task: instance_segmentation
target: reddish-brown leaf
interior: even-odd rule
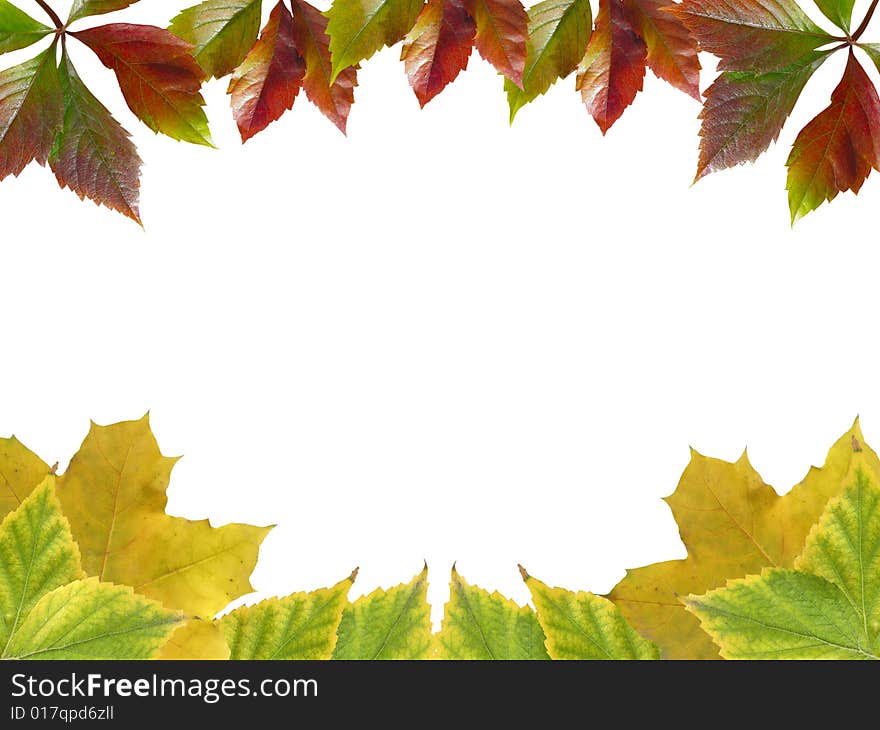
[[[481,56],[521,89],[527,51],[528,29],[528,15],[520,0],[465,0],[465,7],[476,23],[475,45]]]
[[[298,52],[305,59],[305,75],[303,81],[303,87],[309,100],[345,134],[349,110],[354,101],[354,88],[357,84],[357,67],[348,67],[342,70],[332,82],[332,67],[329,46],[329,38],[326,33],[327,19],[321,12],[304,0],[292,0],[293,14],[293,35]]]
[[[790,210],[793,222],[820,206],[823,202],[833,200],[839,192],[850,190],[858,192],[873,168],[880,170],[880,99],[873,83],[850,49],[848,62],[843,78],[832,94],[831,105],[814,118],[798,135],[788,160],[788,185]]]
[[[243,141],[247,140],[265,128],[292,107],[302,84],[305,72],[305,62],[296,49],[293,32],[293,18],[283,1],[279,2],[272,11],[259,39],[233,74],[228,90],[234,115]]]
[[[103,64],[114,71],[126,102],[134,114],[149,127],[177,139],[198,144],[212,145],[199,87],[206,75],[191,54],[192,46],[165,30],[158,27],[118,23],[99,26],[72,34],[94,51]]]
[[[699,87],[700,67],[696,41],[682,21],[668,9],[671,0],[625,0],[625,10],[629,16],[631,25],[643,39],[647,48],[647,63],[656,76],[700,101]]]
[[[645,43],[630,23],[621,0],[600,0],[595,28],[578,73],[577,86],[584,102],[603,134],[617,121],[642,88],[646,68],[647,50]]]
[[[462,0],[428,0],[412,29],[405,38],[401,54],[410,83],[422,108],[461,72],[466,69],[475,38],[476,24],[465,9]]]

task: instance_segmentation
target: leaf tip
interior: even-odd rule
[[[531,577],[525,568],[519,563],[517,566],[523,581],[527,582]]]

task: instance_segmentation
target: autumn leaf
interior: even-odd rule
[[[82,446],[58,481],[58,495],[81,551],[84,569],[101,580],[129,585],[142,594],[194,616],[212,617],[231,601],[252,590],[248,578],[256,563],[259,547],[269,529],[239,524],[212,527],[207,520],[193,521],[165,514],[166,494],[172,467],[178,460],[161,455],[147,418],[103,427],[93,424]]]
[[[14,437],[0,439],[0,521],[10,512],[18,508],[24,500],[43,480],[49,474],[50,468],[46,463]]]
[[[450,588],[450,598],[446,605],[441,630],[435,637],[438,657],[442,659],[473,660],[498,660],[549,659],[544,645],[544,635],[534,612],[529,607],[521,607],[496,592],[491,594],[482,589],[465,582],[453,566]]]
[[[795,563],[796,570],[775,568],[765,569],[761,575],[736,580],[703,596],[688,596],[685,600],[688,609],[700,619],[703,627],[721,647],[722,657],[735,659],[880,659],[880,491],[864,472],[858,471],[854,482],[839,498],[832,500],[820,521],[808,536],[803,553]]]
[[[172,20],[169,29],[174,35],[192,44],[194,56],[208,77],[222,77],[232,72],[245,58],[257,39],[260,27],[262,0],[207,0],[184,10]]]
[[[330,49],[332,61],[331,84],[344,69],[355,66],[368,59],[381,48],[392,45],[401,40],[413,26],[423,6],[423,0],[359,0],[355,2],[348,0],[335,0],[326,14],[328,21],[326,31],[330,38]]]
[[[99,26],[70,34],[91,48],[104,65],[115,72],[122,93],[131,111],[152,130],[182,141],[212,146],[200,90],[204,73],[191,54],[192,46],[165,30],[151,26],[115,23]]]
[[[428,0],[418,17],[415,24],[405,37],[401,54],[409,80],[422,108],[461,73],[466,69],[473,45],[477,26],[464,7],[463,0]]]
[[[346,660],[426,659],[430,655],[432,644],[430,608],[427,602],[428,570],[426,565],[422,572],[414,577],[411,582],[399,585],[386,591],[379,589],[347,606],[344,611],[338,631],[338,638],[332,659]]]
[[[0,0],[0,54],[27,47],[51,33],[52,29],[35,20],[7,0]]]
[[[65,51],[62,55],[61,65],[59,70],[64,101],[64,114],[62,126],[56,137],[49,161],[60,185],[71,189],[82,198],[87,197],[95,202],[115,210],[140,223],[138,204],[141,161],[127,131],[115,120],[111,114],[84,85]]]
[[[717,659],[718,649],[700,627],[696,617],[686,611],[678,596],[698,595],[724,585],[725,581],[759,573],[765,567],[792,568],[809,532],[831,498],[838,496],[860,468],[866,475],[880,474],[880,460],[864,442],[858,422],[832,446],[823,468],[812,468],[802,482],[781,497],[752,467],[745,454],[735,464],[709,458],[694,452],[674,494],[667,498],[689,557],[629,570],[608,596],[638,633],[659,646],[665,659]]]
[[[228,87],[234,114],[243,142],[261,131],[292,107],[301,87],[305,73],[305,62],[296,49],[292,15],[283,2],[279,2],[273,10],[260,38],[247,55],[244,61],[235,71]]]
[[[520,0],[464,0],[466,8],[475,21],[476,26],[475,45],[480,55],[500,73],[518,87],[522,89],[527,51],[527,45],[529,34],[528,15]]]
[[[224,660],[229,658],[230,651],[218,622],[197,618],[190,618],[178,626],[154,658],[165,660]]]
[[[873,83],[850,49],[847,65],[842,80],[832,94],[831,105],[806,125],[795,140],[788,162],[788,176],[789,206],[793,222],[819,207],[823,202],[833,200],[839,192],[850,190],[857,194],[872,169],[880,169],[880,100]]]
[[[815,0],[815,4],[827,18],[844,31],[849,32],[851,23],[855,0]]]
[[[337,632],[347,601],[347,595],[356,576],[356,572],[333,586],[306,593],[295,593],[280,599],[273,598],[249,607],[240,607],[219,619],[221,629],[230,648],[230,659],[237,660],[283,659],[300,660],[330,659],[336,642]]]
[[[587,592],[573,592],[559,588],[552,588],[531,576],[520,565],[520,571],[531,593],[540,625],[546,637],[545,644],[551,660],[659,660],[659,652],[656,646],[639,636],[626,621],[618,608],[606,599]]]
[[[545,93],[555,81],[566,77],[575,70],[585,54],[592,29],[592,11],[588,0],[544,0],[528,9],[529,35],[521,88],[509,79],[504,80],[504,88],[508,99],[511,123],[520,108]]]
[[[68,25],[78,20],[86,17],[99,15],[117,11],[125,8],[139,1],[137,0],[74,0],[68,18]]]

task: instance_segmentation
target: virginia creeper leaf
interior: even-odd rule
[[[342,70],[333,77],[330,49],[330,39],[326,32],[328,21],[322,13],[304,0],[292,0],[294,24],[293,29],[297,50],[305,60],[306,70],[303,82],[303,89],[311,102],[345,134],[349,110],[354,101],[353,89],[357,84],[357,67],[350,67]]]
[[[106,108],[93,96],[80,79],[66,52],[64,52],[59,71],[64,97],[64,120],[49,159],[50,165],[60,185],[72,189],[82,200],[85,196],[97,203],[115,210],[140,223],[138,204],[141,161],[127,131],[117,122]]]
[[[880,44],[859,44],[860,48],[865,51],[880,71]]]
[[[0,72],[0,180],[10,175],[16,176],[33,160],[44,166],[52,149],[54,137],[61,121],[62,93],[55,59],[57,47],[55,42],[48,49],[32,59]]]
[[[812,468],[803,480],[782,497],[755,472],[745,454],[735,464],[709,458],[694,452],[674,494],[667,498],[689,555],[686,559],[668,561],[630,570],[608,595],[640,635],[658,644],[665,658],[716,659],[719,653],[694,616],[686,611],[677,597],[705,592],[723,585],[726,580],[759,573],[764,566],[791,568],[812,526],[819,519],[829,499],[840,494],[859,468],[868,475],[880,474],[880,462],[874,452],[864,443],[858,422],[832,446],[823,468]]]
[[[454,80],[460,72],[466,69],[473,45],[476,31],[475,23],[465,9],[462,0],[429,0],[422,9],[415,24],[405,37],[400,58],[404,61],[409,81],[422,107]]]
[[[221,630],[218,622],[196,618],[192,618],[179,625],[154,658],[166,660],[224,660],[229,658],[230,651]]]
[[[79,19],[86,17],[99,15],[117,11],[125,8],[139,1],[137,0],[74,0],[70,12],[68,19],[68,25]]]
[[[435,637],[439,658],[458,660],[537,660],[549,658],[544,645],[544,635],[534,612],[529,608],[520,606],[496,592],[491,594],[481,588],[467,584],[453,566],[450,588],[450,598],[446,605],[441,630]]]
[[[722,657],[734,659],[880,659],[880,490],[860,471],[854,483],[836,500],[832,500],[822,518],[808,536],[803,555],[795,562],[798,570],[766,569],[761,575],[730,582],[724,587],[700,596],[688,596],[686,604],[721,648]]]
[[[32,18],[7,0],[0,0],[0,54],[27,47],[54,31],[48,27]]]
[[[815,0],[815,4],[827,18],[844,31],[849,32],[855,0]]]
[[[592,28],[592,16],[589,0],[544,0],[528,9],[529,35],[521,88],[506,78],[504,85],[509,105],[511,123],[519,109],[547,91],[556,80],[564,78],[574,71],[585,54]]]
[[[23,501],[47,475],[51,468],[13,436],[9,438],[0,438],[0,520],[20,505]]]
[[[356,66],[371,57],[376,52],[401,40],[413,26],[423,6],[423,0],[335,0],[326,14],[328,21],[326,31],[330,38],[330,49],[332,61],[331,84],[345,68]]]
[[[697,43],[681,20],[669,11],[669,0],[624,0],[624,8],[630,19],[630,24],[644,40],[647,50],[647,64],[656,76],[700,101],[699,80],[700,66],[697,53]]]
[[[342,614],[347,604],[347,595],[356,575],[356,570],[352,575],[333,586],[306,593],[295,593],[285,597],[266,600],[249,607],[241,607],[222,617],[219,623],[230,649],[230,659],[239,660],[286,659],[306,660],[331,659]]]
[[[522,88],[526,60],[529,31],[528,22],[528,15],[520,0],[465,0],[465,7],[476,22],[475,45],[481,56],[499,72],[518,87]]]
[[[647,47],[632,25],[621,0],[600,0],[596,24],[585,55],[578,70],[577,87],[588,110],[604,135],[630,104],[642,88],[646,67]]]
[[[185,9],[172,20],[168,30],[193,45],[193,55],[209,77],[222,77],[232,72],[243,60],[257,39],[260,27],[262,0],[207,0],[199,4]]]
[[[339,660],[360,660],[423,659],[428,658],[432,647],[430,608],[427,602],[428,571],[426,566],[409,584],[401,584],[386,591],[379,589],[347,606],[343,613],[333,658]]]
[[[107,24],[71,34],[92,49],[104,65],[114,71],[126,102],[134,114],[151,129],[176,139],[202,145],[212,145],[200,89],[205,74],[191,54],[192,46],[165,30],[152,26],[125,24]]]
[[[659,660],[659,650],[650,642],[639,636],[626,621],[617,607],[606,599],[587,592],[573,592],[559,588],[552,588],[532,577],[520,566],[522,576],[531,593],[539,622],[546,637],[545,644],[550,658],[556,660]]]
[[[833,200],[839,192],[850,190],[858,192],[873,168],[880,169],[880,102],[875,86],[851,50],[842,80],[832,94],[831,105],[805,126],[796,139],[787,162],[789,201],[792,222],[819,207],[823,202]]]
[[[162,456],[145,416],[140,420],[103,427],[93,424],[81,447],[58,482],[58,494],[81,551],[84,570],[102,580],[131,586],[138,592],[195,616],[211,617],[236,598],[252,590],[248,578],[256,562],[260,544],[270,529],[237,524],[213,528],[207,520],[195,521],[165,515],[166,491],[175,459]]]
[[[250,51],[243,62],[234,72],[228,89],[234,114],[243,142],[261,131],[292,107],[303,81],[305,70],[305,62],[297,51],[294,40],[292,15],[283,2],[279,2],[272,11],[260,38]]]

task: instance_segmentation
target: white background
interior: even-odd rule
[[[662,496],[673,491],[692,445],[703,453],[734,460],[747,444],[754,466],[782,492],[792,487],[860,413],[868,442],[880,443],[877,216],[880,176],[870,178],[858,199],[847,193],[790,230],[784,189],[786,153],[800,126],[826,105],[846,59],[840,53],[813,79],[779,143],[758,162],[690,185],[696,161],[698,104],[649,75],[637,102],[603,140],[568,79],[521,113],[511,129],[500,78],[476,55],[464,75],[420,112],[394,48],[364,64],[346,139],[301,96],[292,112],[242,148],[219,81],[206,88],[217,151],[157,138],[132,118],[107,71],[78,46],[72,50],[80,73],[133,133],[144,161],[142,209],[147,230],[59,189],[49,171],[33,166],[0,186],[3,237],[0,273],[0,435],[14,434],[49,462],[66,463],[86,434],[89,418],[101,423],[140,417],[148,408],[163,452],[184,455],[171,480],[169,511],[194,518],[279,525],[266,541],[253,581],[260,597],[326,585],[361,567],[354,595],[409,579],[428,559],[437,620],[453,560],[468,580],[526,601],[516,562],[550,583],[606,592],[628,567],[685,555]],[[179,0],[151,0],[112,18],[164,24],[180,7]],[[6,66],[29,56],[26,50],[6,57]]]

